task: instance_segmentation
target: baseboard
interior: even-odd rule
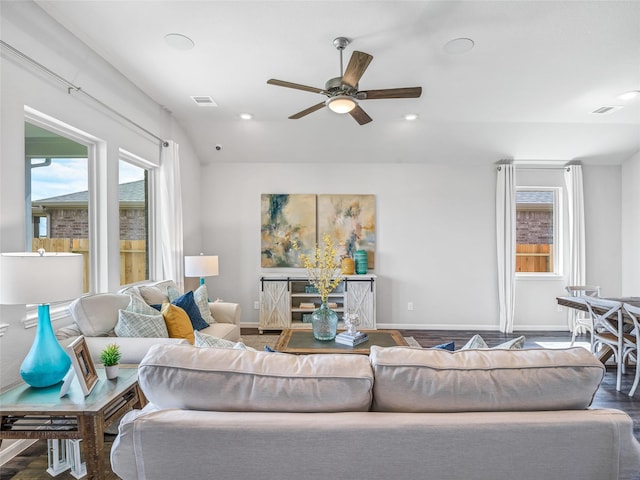
[[[5,464],[23,451],[35,443],[37,440],[20,439],[15,441],[5,448],[0,449],[0,466]],[[8,441],[6,439],[3,443]]]

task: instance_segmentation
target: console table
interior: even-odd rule
[[[104,429],[129,410],[142,408],[146,401],[137,383],[137,367],[125,368],[121,364],[118,379],[107,381],[104,368],[97,368],[98,382],[90,394],[85,397],[76,378],[72,383],[66,396],[59,397],[61,384],[43,388],[33,388],[26,384],[19,385],[0,395],[0,446],[3,439],[82,439],[87,470],[88,480],[104,480]]]

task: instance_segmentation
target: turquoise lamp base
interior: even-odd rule
[[[38,325],[34,341],[20,368],[20,374],[24,381],[33,387],[41,388],[54,385],[62,381],[71,366],[71,360],[69,356],[61,346],[54,334],[50,318],[49,304],[38,305]]]

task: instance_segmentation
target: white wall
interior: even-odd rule
[[[213,295],[242,304],[244,324],[258,322],[258,313],[252,306],[258,298],[258,279],[260,272],[260,194],[265,193],[354,193],[376,195],[377,248],[375,273],[379,276],[377,291],[378,323],[382,326],[402,328],[498,329],[495,247],[495,167],[399,164],[378,164],[370,165],[328,164],[320,161],[313,164],[216,164],[203,167],[201,176],[203,247],[207,253],[220,255],[220,276],[206,280]],[[590,213],[591,225],[605,223],[609,229],[588,228],[588,244],[594,246],[588,253],[587,268],[610,292],[619,292],[620,264],[602,260],[600,249],[619,251],[619,221],[610,211],[619,211],[619,197],[593,192],[592,179],[598,179],[616,192],[620,167],[585,167],[586,201]],[[566,313],[558,311],[554,296],[562,295],[566,280],[562,277],[551,280],[518,282],[515,330],[566,329]],[[530,172],[520,175],[520,184],[563,186],[562,169],[550,173]],[[414,311],[407,311],[407,302],[414,302]],[[321,159],[322,152],[308,152]]]
[[[118,237],[119,220],[117,197],[118,151],[122,148],[156,164],[159,160],[159,142],[77,93],[68,93],[66,87],[21,60],[3,48],[0,66],[0,102],[1,108],[0,143],[0,251],[23,251],[25,242],[24,127],[24,107],[28,106],[97,137],[105,144],[104,168],[108,182],[111,202],[108,209],[106,234],[110,239]],[[199,202],[198,179],[199,163],[185,134],[159,106],[53,20],[31,2],[0,2],[2,40],[83,88],[89,93],[156,134],[179,142],[183,172],[184,196],[183,203],[186,211],[193,211]],[[0,306],[0,322],[10,325],[0,340],[0,389],[17,381],[20,364],[32,342],[36,329],[22,327],[26,309],[22,306]],[[184,215],[185,249],[200,250],[200,220],[192,215]],[[114,292],[119,286],[119,260],[109,262],[108,289]],[[53,328],[61,327],[69,319],[61,319]],[[119,258],[117,242],[111,252]]]
[[[640,151],[635,156],[623,163],[621,171],[622,175],[622,230],[622,286],[621,295],[626,296],[640,296]]]

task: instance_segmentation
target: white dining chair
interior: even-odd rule
[[[633,346],[629,346],[625,356],[627,357],[631,356],[635,361],[635,377],[634,382],[629,393],[629,396],[633,396],[637,388],[640,381],[640,365],[638,365],[640,346],[640,306],[635,306],[624,302],[623,308],[633,322],[633,329],[630,335],[634,336],[635,341]]]
[[[589,332],[590,338],[591,351],[593,352],[594,348],[593,333],[593,325],[591,317],[588,313],[587,315],[577,310],[570,308],[572,337],[570,346],[574,345],[577,333],[581,333],[585,331]],[[564,287],[571,297],[580,297],[584,296],[599,297],[600,295],[600,286],[584,285],[572,285]]]
[[[618,301],[604,299],[596,297],[584,296],[582,298],[586,304],[593,323],[594,354],[599,346],[603,345],[611,349],[617,367],[616,378],[616,390],[620,392],[621,386],[621,378],[624,368],[624,361],[627,345],[624,339],[622,315],[622,303]]]

